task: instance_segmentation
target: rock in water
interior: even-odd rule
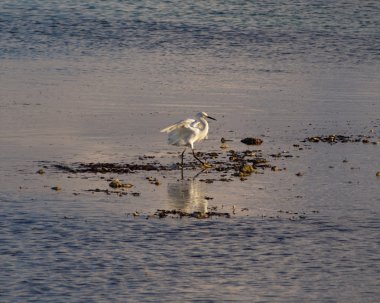
[[[242,138],[241,142],[248,145],[261,145],[263,142],[263,140],[259,138],[248,137],[243,139]]]

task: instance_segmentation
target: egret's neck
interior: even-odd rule
[[[204,117],[200,117],[200,121],[201,121],[203,125],[203,129],[205,130],[208,129],[208,123],[206,119]]]

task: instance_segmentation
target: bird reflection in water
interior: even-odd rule
[[[183,211],[187,213],[197,212],[206,213],[207,211],[208,203],[204,192],[202,186],[203,185],[201,182],[194,180],[181,180],[175,183],[168,183],[167,192],[168,190],[168,202],[170,208]]]

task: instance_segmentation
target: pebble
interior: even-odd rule
[[[43,169],[39,169],[36,173],[41,175],[45,174],[45,171]]]
[[[115,188],[129,188],[133,187],[133,185],[128,183],[123,183],[117,178],[116,178],[112,180],[109,184],[110,187]]]

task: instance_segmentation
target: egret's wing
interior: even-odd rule
[[[201,132],[204,130],[204,126],[199,120],[195,120],[191,125],[191,127],[195,130],[197,134]],[[203,140],[208,138],[207,134],[207,132],[205,136],[198,136],[197,139],[199,141]],[[198,131],[199,129],[199,132]]]
[[[168,134],[168,143],[172,145],[183,146],[189,146],[191,140],[191,142],[192,142],[194,138],[193,138],[198,132],[198,128],[197,128],[193,126],[197,124],[197,121],[193,119],[187,119],[178,122],[165,128],[160,131],[163,132],[167,132]]]
[[[181,146],[190,146],[190,141],[193,141],[193,136],[195,136],[196,132],[195,130],[191,128],[187,125],[177,128],[171,131],[168,135],[168,143],[172,145]]]
[[[195,122],[196,120],[189,118],[190,119],[183,120],[176,123],[165,128],[160,131],[163,132],[169,133],[176,129],[183,128],[183,127],[188,128],[191,124]]]
[[[201,125],[202,126],[201,122],[198,120],[193,120],[193,121],[190,126],[194,128],[197,128],[201,130],[202,129]]]

